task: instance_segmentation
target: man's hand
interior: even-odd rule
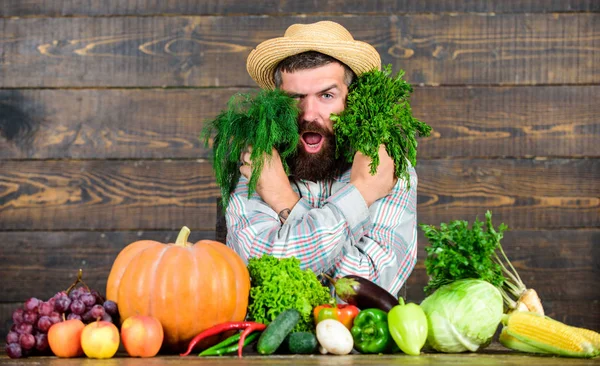
[[[371,175],[370,170],[371,158],[359,152],[356,153],[353,162],[350,181],[359,191],[369,207],[377,200],[384,197],[391,192],[397,181],[394,172],[394,162],[388,154],[384,145],[380,145],[379,152],[380,163],[375,174]]]
[[[274,211],[278,213],[287,208],[292,209],[299,200],[299,196],[293,190],[283,167],[280,156],[274,148],[270,157],[266,153],[263,158],[264,162],[257,185],[256,192]],[[240,168],[240,173],[249,180],[253,171],[250,158],[252,149],[249,146],[248,150],[242,153],[240,159],[243,164]]]

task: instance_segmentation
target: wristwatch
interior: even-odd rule
[[[288,217],[291,211],[289,208],[285,208],[279,212],[278,216],[282,224],[284,224]]]

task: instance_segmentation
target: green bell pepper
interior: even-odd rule
[[[404,299],[400,297],[399,304],[391,309],[388,314],[388,323],[390,334],[400,349],[405,353],[411,355],[419,355],[421,349],[424,345],[427,339],[428,329],[428,325],[427,318],[422,308],[417,304],[413,303],[405,304]]]
[[[387,313],[379,309],[373,308],[360,311],[355,318],[351,331],[354,342],[354,348],[361,353],[382,353],[390,350],[395,343],[388,329],[388,318]]]

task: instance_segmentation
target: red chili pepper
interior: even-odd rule
[[[313,311],[313,315],[315,320],[315,324],[317,324],[321,321],[325,319],[334,319],[340,321],[346,328],[351,329],[353,324],[354,319],[358,314],[360,310],[356,306],[347,304],[339,304],[334,309],[330,304],[326,304],[315,307]]]
[[[227,322],[220,324],[214,326],[203,331],[197,335],[191,340],[185,353],[180,354],[180,356],[185,356],[189,355],[195,346],[202,340],[208,337],[219,334],[225,331],[232,330],[246,329],[247,328],[259,324],[264,326],[264,324],[254,322],[250,321],[244,322]]]
[[[251,333],[255,331],[261,331],[265,330],[266,326],[265,324],[257,323],[254,324],[249,326],[241,333],[241,334],[240,338],[238,342],[238,357],[242,359],[242,351],[246,337]]]

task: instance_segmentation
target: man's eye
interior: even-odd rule
[[[332,99],[334,96],[333,95],[328,93],[325,93],[321,96],[325,99]]]

